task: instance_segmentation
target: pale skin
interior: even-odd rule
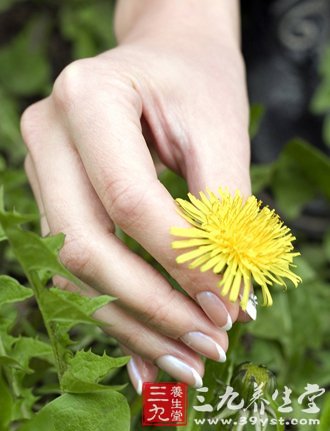
[[[98,313],[98,317],[108,323],[107,332],[115,337],[132,358],[128,369],[133,384],[140,393],[142,382],[155,379],[158,365],[175,378],[194,386],[200,386],[204,370],[202,355],[215,360],[224,360],[223,354],[228,348],[227,331],[232,321],[249,319],[239,306],[222,297],[217,286],[218,276],[189,269],[174,262],[178,252],[171,249],[172,238],[169,231],[172,226],[186,226],[186,222],[178,215],[175,203],[169,193],[158,180],[152,154],[156,153],[163,164],[186,178],[190,191],[195,194],[207,187],[215,191],[220,185],[234,191],[238,188],[246,197],[251,193],[249,173],[248,103],[246,93],[244,65],[240,51],[238,2],[233,0],[183,0],[179,2],[164,0],[120,0],[117,6],[115,25],[119,46],[94,58],[79,60],[66,67],[57,79],[50,96],[28,108],[22,116],[22,134],[28,149],[26,171],[39,207],[43,234],[65,232],[66,240],[61,255],[62,262],[87,285],[89,294],[106,293],[119,298]],[[178,282],[186,292],[186,296],[174,289],[161,274],[132,252],[114,235],[116,225],[138,241]],[[55,282],[63,288],[76,289],[58,277]]]

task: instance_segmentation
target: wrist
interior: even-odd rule
[[[240,44],[239,17],[239,6],[237,0],[202,0],[181,0],[178,2],[171,2],[167,0],[118,0],[115,17],[115,32],[119,43],[129,43],[140,39],[169,38],[178,38],[182,37],[188,40],[196,40],[200,37],[219,44],[239,48]]]

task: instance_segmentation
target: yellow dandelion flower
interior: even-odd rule
[[[186,238],[172,242],[173,249],[193,248],[177,257],[177,262],[181,264],[190,261],[190,268],[200,267],[201,272],[212,270],[217,274],[223,274],[219,284],[223,296],[229,295],[229,299],[234,302],[239,298],[242,287],[241,306],[245,311],[251,288],[252,280],[262,287],[264,305],[271,306],[273,301],[268,287],[274,283],[286,287],[284,278],[290,279],[296,288],[301,279],[291,271],[293,258],[301,253],[294,253],[292,242],[296,239],[274,211],[265,206],[252,195],[244,202],[238,190],[233,197],[227,190],[219,188],[220,199],[212,192],[208,191],[208,196],[200,191],[200,199],[188,193],[190,202],[182,199],[176,199],[180,214],[189,222],[192,227],[184,228],[173,227],[170,232],[175,236]]]

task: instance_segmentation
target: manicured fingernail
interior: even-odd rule
[[[197,352],[205,356],[215,360],[219,362],[226,362],[226,356],[225,352],[221,346],[210,337],[206,335],[201,332],[195,331],[197,332],[189,332],[180,338],[186,345],[190,347]]]
[[[197,301],[209,318],[217,326],[222,329],[226,331],[230,330],[232,326],[232,320],[225,306],[219,297],[212,292],[208,291],[197,293],[196,297]]]
[[[136,362],[132,356],[127,365],[127,370],[132,383],[138,395],[142,395],[142,387],[143,383],[141,375]]]
[[[230,314],[228,313],[227,317],[227,321],[225,325],[224,325],[220,328],[226,331],[229,331],[232,327],[232,320]]]
[[[246,309],[245,311],[249,316],[252,320],[256,320],[257,316],[257,297],[252,293],[251,293],[248,300]]]
[[[195,388],[199,388],[203,386],[203,382],[201,377],[196,370],[177,358],[171,355],[164,355],[159,357],[155,362],[158,367],[162,369],[166,372],[173,377],[190,385]]]

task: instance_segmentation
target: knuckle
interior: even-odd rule
[[[178,309],[176,290],[175,292],[172,288],[168,293],[166,300],[162,299],[161,301],[156,299],[153,297],[150,301],[146,301],[147,305],[145,309],[141,314],[141,320],[147,325],[151,327],[156,328],[162,327],[164,332],[168,336],[174,337],[178,336],[179,329],[176,323],[173,319],[172,310]]]
[[[144,208],[144,201],[147,196],[147,188],[137,184],[133,184],[126,179],[122,181],[109,182],[105,188],[103,199],[104,203],[109,201],[109,209],[108,209],[110,217],[119,225],[124,229],[128,229],[132,224],[136,225],[143,214]]]
[[[180,265],[173,259],[169,259],[168,263],[168,270],[172,277],[179,283],[181,287],[193,297],[201,291],[201,286],[205,285],[206,281],[205,274],[196,269],[193,270],[188,267],[184,267]]]
[[[83,277],[89,271],[90,267],[90,263],[93,254],[90,248],[89,241],[81,234],[72,236],[68,237],[67,236],[64,246],[61,250],[60,254],[60,258],[65,267],[66,267],[73,273],[79,277]]]
[[[94,62],[93,59],[83,59],[81,60],[77,60],[65,67],[54,83],[52,95],[54,101],[61,109],[66,110],[70,109],[72,105],[80,102],[78,101],[85,97],[87,88],[91,78],[94,76],[95,70],[93,71]]]
[[[134,86],[129,78],[123,75],[120,65],[112,64],[113,68],[103,60],[98,57],[90,58],[77,60],[65,67],[56,80],[53,87],[52,97],[56,105],[62,110],[67,111],[81,103],[86,104],[87,99],[90,105],[93,100],[104,100],[118,108],[128,103],[140,108],[141,103],[137,91],[133,90]]]
[[[141,338],[143,338],[144,334],[137,330],[132,328],[129,329],[131,330],[122,332],[121,331],[120,335],[117,335],[118,340],[124,345],[130,349],[135,349],[137,345],[143,345],[141,342]]]

